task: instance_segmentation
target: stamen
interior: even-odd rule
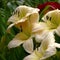
[[[50,22],[52,18],[53,17],[50,17]]]
[[[46,16],[47,21],[49,18],[49,16]]]

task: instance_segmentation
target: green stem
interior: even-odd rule
[[[38,21],[40,21],[42,17],[44,12],[52,6],[49,5],[45,7],[40,14],[40,20]]]

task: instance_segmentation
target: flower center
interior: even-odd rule
[[[55,29],[59,26],[57,24],[50,22],[52,21],[48,21],[46,22],[49,29]]]

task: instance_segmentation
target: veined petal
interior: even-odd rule
[[[34,8],[22,5],[23,6],[18,6],[15,10],[12,16],[12,17],[9,18],[8,22],[15,22],[24,18],[28,17],[33,14],[36,13],[36,14],[35,18],[37,16],[38,18],[38,13],[39,9],[38,8]],[[14,17],[14,18],[13,19],[13,17]]]
[[[53,46],[54,46],[55,41],[54,34],[54,33],[49,31],[44,39],[42,40],[39,50],[41,49],[46,50],[50,45]]]
[[[27,18],[23,19],[22,19],[16,22],[9,25],[7,29],[7,30],[14,26],[14,25],[18,25],[20,23],[25,22]]]
[[[35,23],[33,26],[32,31],[35,37],[35,40],[40,43],[42,39],[43,40],[45,38],[49,31],[48,28],[47,24],[43,22],[39,22],[41,23]]]
[[[39,31],[36,33],[34,35],[36,42],[40,42],[39,43],[45,38],[46,38],[47,34],[48,34],[48,30],[42,30],[44,31]]]
[[[55,54],[56,52],[56,48],[54,43],[55,41],[54,37],[53,32],[49,32],[45,38],[44,37],[44,41],[43,39],[40,46],[38,49],[39,50],[36,50],[31,54],[24,58],[24,60],[43,60]]]
[[[56,53],[56,49],[55,44],[54,46],[55,41],[54,37],[53,32],[49,32],[45,38],[43,39],[45,40],[42,40],[41,46],[39,47],[39,51],[41,55],[42,53],[42,58],[40,59],[45,59],[55,54]]]
[[[37,23],[39,20],[39,13],[37,12],[38,13],[34,12],[29,16],[28,17],[28,18],[31,24]]]
[[[20,45],[26,41],[27,38],[28,40],[28,36],[22,32],[19,33],[13,38],[14,39],[10,41],[8,45],[8,48],[12,48],[16,47]]]
[[[22,5],[24,6],[20,6],[16,8],[13,15],[9,18],[8,22],[12,22],[11,26],[10,24],[7,30],[11,28],[11,27],[15,25],[16,27],[20,28],[20,24],[23,24],[24,21],[25,23],[27,19],[29,22],[27,22],[31,24],[30,25],[36,22],[38,22],[39,18],[39,12],[38,14],[39,9],[38,8],[34,8],[26,6]],[[27,25],[28,27],[28,24]],[[19,25],[19,26],[18,27],[18,25]]]
[[[31,53],[33,52],[33,42],[32,38],[30,38],[24,42],[23,46],[26,51],[26,52]]]
[[[8,22],[13,22],[13,23],[19,20],[18,16],[15,14],[16,15],[12,15],[8,20]]]
[[[55,31],[57,34],[58,35],[60,36],[60,24]]]
[[[58,16],[60,13],[59,14],[60,10],[58,9],[50,11],[43,16],[42,19],[44,21],[50,20],[50,17],[55,19],[51,20],[51,22],[56,21],[54,22],[59,22],[56,20]]]
[[[32,32],[34,33],[35,32],[42,31],[46,29],[48,29],[48,27],[46,23],[42,22],[38,23],[35,23],[32,27]]]
[[[13,22],[13,23],[18,21],[25,17],[26,13],[29,13],[27,12],[31,9],[29,7],[25,6],[18,6],[13,13],[13,15],[9,18],[8,22]]]
[[[50,22],[48,22],[48,25],[50,25],[53,29],[56,29],[60,25],[60,13],[59,12],[60,12],[60,10],[59,9],[53,10],[45,14],[42,19],[44,22],[50,21]],[[50,23],[50,24],[49,24]]]
[[[56,49],[53,45],[53,47],[49,47],[45,52],[42,58],[40,59],[43,60],[54,55],[55,53],[56,55]]]

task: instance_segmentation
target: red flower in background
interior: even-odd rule
[[[38,7],[40,10],[41,12],[46,6],[50,6],[48,10],[45,11],[45,12],[56,9],[60,9],[60,4],[56,2],[47,2],[43,4],[39,4]]]

